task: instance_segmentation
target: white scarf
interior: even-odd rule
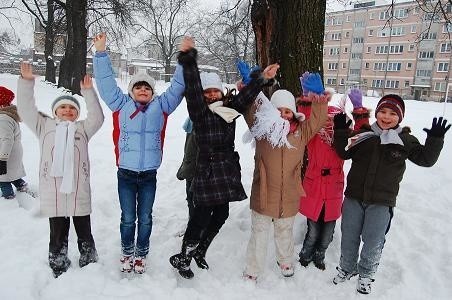
[[[57,121],[56,125],[55,142],[53,161],[50,175],[54,177],[62,177],[62,182],[60,188],[61,193],[69,194],[73,192],[74,180],[74,145],[76,126],[74,122],[66,121]]]
[[[243,135],[242,140],[246,143],[252,142],[253,138],[257,140],[266,139],[271,144],[273,148],[286,146],[288,148],[294,148],[287,139],[290,129],[290,125],[289,121],[282,118],[279,110],[273,106],[273,105],[265,95],[261,91],[255,99],[256,110],[255,115],[255,120],[251,128]]]
[[[218,115],[222,118],[228,123],[230,123],[240,116],[240,113],[239,113],[234,109],[226,107],[223,106],[223,102],[221,101],[217,101],[213,103],[212,103],[208,106],[210,110],[214,113]]]
[[[380,138],[381,144],[393,144],[404,145],[404,144],[399,135],[402,130],[400,126],[394,129],[383,130],[378,126],[375,121],[371,126],[372,131],[368,132],[364,132],[356,135],[348,139],[348,143],[345,149],[346,151],[352,147],[373,136],[379,136]]]

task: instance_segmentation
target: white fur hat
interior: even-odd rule
[[[272,100],[270,100],[274,107],[279,108],[283,107],[286,108],[290,109],[294,114],[295,118],[296,118],[300,121],[304,121],[306,116],[302,113],[298,113],[296,110],[295,102],[295,98],[292,93],[287,90],[281,89],[276,91],[272,94],[271,99]]]
[[[139,82],[143,81],[148,83],[152,89],[152,92],[155,93],[155,85],[156,83],[154,78],[143,72],[138,72],[140,73],[135,74],[131,79],[128,86],[128,91],[129,95],[133,95],[132,90],[134,85]]]
[[[202,72],[200,75],[201,83],[203,90],[206,90],[212,88],[217,89],[223,92],[223,86],[220,78],[218,74],[214,73]]]

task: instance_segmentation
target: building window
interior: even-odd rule
[[[452,23],[447,23],[449,24],[444,24],[443,27],[443,33],[452,33]]]
[[[332,25],[342,25],[343,21],[342,23],[342,18],[332,18]]]
[[[376,80],[372,80],[372,84],[371,87],[378,88],[382,88],[384,83],[384,80],[380,79],[374,79]]]
[[[338,66],[338,63],[329,63],[328,66],[328,70],[337,70]]]
[[[414,44],[410,44],[409,46],[409,50],[407,50],[411,52],[415,50],[415,45]]]
[[[434,91],[440,92],[444,92],[446,91],[446,87],[447,83],[445,82],[436,82],[434,85]]]
[[[401,70],[401,62],[389,62],[387,65],[387,71],[392,71],[390,72],[399,71]]]
[[[417,5],[415,8],[414,6],[413,14],[418,14],[419,12],[419,8]]]
[[[416,33],[417,27],[416,25],[412,25],[411,28],[411,33]]]
[[[380,12],[379,16],[379,20],[385,20],[389,19],[390,15],[391,14],[387,11],[383,11],[381,12]]]
[[[386,80],[385,88],[391,88],[395,89],[399,88],[399,81],[393,80]]]
[[[419,53],[418,58],[421,59],[432,59],[434,56],[434,51],[422,51],[420,52]]]
[[[344,78],[341,78],[340,83],[340,85],[344,85],[345,83],[345,82]]]
[[[400,36],[405,34],[405,31],[403,26],[399,26],[397,27],[393,27],[391,30],[391,36]]]
[[[342,69],[346,69],[347,67],[347,63],[343,62],[342,65]]]
[[[385,28],[380,30],[379,29],[377,36],[380,37],[385,37],[389,36],[389,28]]]
[[[388,51],[389,47],[386,45],[382,46],[377,46],[375,52],[375,54],[384,54],[388,53]]]
[[[344,47],[344,49],[343,53],[348,53],[348,47]]]
[[[352,59],[362,59],[362,53],[352,53],[351,56]]]
[[[450,43],[442,43],[440,46],[440,53],[450,53],[451,51],[451,47],[452,43],[448,42]]]
[[[406,66],[407,71],[408,70],[411,70],[412,68],[412,63],[410,62],[408,62]]]
[[[329,18],[325,18],[325,26],[328,26],[330,22],[330,19]]]
[[[360,71],[362,70],[359,69],[350,69],[349,72],[350,75],[360,75]]]
[[[409,81],[405,81],[404,83],[404,87],[406,87],[406,88],[410,86],[410,82]]]
[[[372,70],[377,71],[384,71],[386,68],[386,63],[382,62],[376,62],[378,63],[374,63],[374,69]]]
[[[339,48],[330,48],[329,53],[330,56],[335,56],[339,54]]]
[[[357,38],[353,38],[353,43],[363,43],[364,42],[364,38],[362,37],[355,37]]]
[[[331,36],[331,40],[340,40],[341,38],[341,33],[332,33]]]
[[[327,85],[336,85],[337,81],[336,78],[327,78]]]
[[[389,49],[389,53],[394,54],[403,53],[403,45],[391,45]]]
[[[365,64],[365,69],[369,69],[370,65],[367,61]]]
[[[437,72],[448,72],[449,67],[449,63],[447,62],[439,62],[437,68]]]
[[[358,21],[356,22],[355,22],[353,26],[355,27],[353,28],[360,28],[365,27],[365,22],[363,21]]]
[[[349,15],[347,16],[346,17],[346,22],[350,22],[351,20],[351,16]]]
[[[432,73],[432,72],[433,71],[429,70],[420,69],[416,71],[416,76],[421,77],[431,77]]]
[[[394,18],[395,17],[400,19],[404,18],[407,18],[408,16],[408,9],[404,8],[403,9],[399,9],[395,10]]]
[[[425,32],[421,35],[421,39],[426,40],[434,40],[438,37],[437,36],[436,32]]]
[[[373,36],[374,30],[372,29],[370,29],[368,35],[369,36]]]
[[[371,53],[371,49],[372,49],[369,45],[367,48],[367,53]]]
[[[369,14],[369,19],[372,19],[370,20],[374,19],[374,13],[372,12],[370,13]]]
[[[347,31],[345,34],[345,38],[349,38],[350,36],[350,32]]]

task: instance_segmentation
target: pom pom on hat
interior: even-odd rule
[[[58,97],[53,101],[52,106],[52,113],[55,118],[57,117],[56,113],[56,109],[60,106],[65,104],[67,105],[71,105],[75,107],[77,111],[77,118],[80,114],[80,106],[78,100],[72,96],[68,95],[63,95]]]
[[[155,86],[156,82],[155,79],[146,73],[142,72],[138,72],[140,73],[135,74],[131,79],[128,86],[128,91],[129,95],[133,95],[132,91],[135,84],[139,82],[146,82],[151,88],[154,94]]]
[[[279,108],[283,107],[286,108],[290,109],[294,114],[295,118],[296,118],[300,121],[304,121],[306,116],[302,113],[298,113],[296,110],[295,103],[295,98],[292,93],[287,90],[281,89],[276,91],[272,94],[270,101],[273,105],[274,107]]]
[[[0,107],[10,106],[12,102],[15,97],[15,94],[10,90],[2,86],[0,86]]]
[[[214,73],[202,72],[200,75],[201,83],[203,90],[212,89],[216,89],[220,90],[223,94],[223,86],[220,78],[218,74]]]
[[[376,118],[378,112],[383,108],[388,108],[394,111],[395,111],[399,118],[398,122],[400,123],[402,120],[404,116],[405,112],[405,105],[403,100],[400,96],[393,94],[390,94],[383,96],[378,103],[376,108],[375,111],[375,116]]]

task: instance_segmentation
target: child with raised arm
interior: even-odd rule
[[[15,96],[12,91],[0,85],[0,188],[2,193],[2,197],[6,199],[15,199],[15,194],[12,186],[13,184],[18,192],[28,192],[27,183],[21,178],[25,176],[25,171],[22,161],[23,151],[21,141],[21,131],[19,123],[21,120],[17,111],[17,107],[11,104]]]
[[[320,130],[327,118],[327,105],[328,97],[323,94],[324,90],[319,74],[309,74],[304,83],[305,89],[309,91],[309,97],[312,103],[311,117],[306,122],[304,115],[296,111],[295,99],[292,93],[286,90],[278,90],[271,95],[270,104],[266,97],[261,94],[246,115],[246,121],[256,142],[255,153],[255,166],[250,200],[251,214],[251,234],[246,253],[246,264],[244,275],[246,279],[256,281],[263,273],[266,260],[268,237],[272,222],[274,227],[274,238],[276,253],[276,262],[283,276],[288,277],[293,276],[294,272],[293,258],[294,252],[293,227],[300,197],[305,194],[301,182],[301,171],[303,154],[307,143]]]
[[[119,112],[119,155],[117,176],[118,182],[118,193],[121,210],[121,220],[120,224],[121,246],[120,268],[121,272],[134,272],[140,274],[144,273],[146,269],[146,258],[149,252],[150,243],[149,242],[152,229],[152,212],[156,189],[156,180],[157,170],[160,166],[162,157],[161,140],[161,132],[164,125],[164,113],[171,114],[181,102],[185,88],[181,64],[177,66],[170,87],[161,95],[155,95],[155,79],[145,73],[139,73],[134,75],[128,85],[128,93],[124,94],[117,84],[114,75],[110,59],[106,51],[106,35],[102,33],[93,38],[96,51],[93,61],[95,78],[101,98],[113,112]],[[193,46],[193,41],[189,38],[185,38],[179,48],[182,52],[190,50]],[[137,234],[134,233],[137,226]]]
[[[98,257],[91,229],[90,215],[91,208],[90,167],[88,152],[88,142],[91,138],[100,128],[104,120],[104,116],[95,91],[93,87],[91,77],[86,74],[80,84],[82,94],[86,102],[88,113],[86,120],[78,120],[80,113],[80,106],[77,99],[69,95],[63,95],[55,99],[51,105],[53,118],[37,110],[34,95],[34,78],[31,65],[22,62],[21,67],[21,76],[18,81],[18,95],[17,99],[18,111],[24,122],[39,139],[40,150],[39,179],[40,213],[49,218],[50,230],[49,255],[49,264],[56,278],[66,271],[72,263],[68,257],[68,238],[71,216],[77,235],[77,241],[80,254],[79,266],[83,267],[90,263],[97,262]]]
[[[193,193],[194,211],[188,222],[180,252],[170,257],[170,262],[183,278],[191,278],[195,276],[189,266],[193,257],[199,267],[205,269],[210,268],[205,260],[206,251],[229,216],[229,202],[245,200],[247,197],[241,182],[239,155],[234,149],[236,118],[247,110],[265,83],[274,77],[280,65],[275,64],[268,66],[263,72],[257,71],[253,80],[237,95],[224,95],[221,81],[218,75],[214,73],[199,73],[197,62],[197,53],[195,48],[186,53],[181,53],[178,58],[179,62],[184,68],[185,92],[189,116],[193,123],[196,143],[199,147],[194,175],[190,189]]]
[[[348,280],[353,276],[359,274],[357,289],[358,293],[367,294],[371,293],[371,284],[377,271],[385,241],[385,236],[389,229],[401,181],[406,168],[407,159],[420,166],[431,167],[436,163],[443,146],[445,133],[449,130],[451,125],[441,117],[433,119],[431,129],[424,129],[427,133],[427,138],[424,145],[420,144],[417,138],[410,134],[409,128],[399,126],[405,115],[405,106],[401,96],[390,94],[381,98],[375,110],[376,122],[371,125],[369,129],[365,128],[360,132],[349,139],[348,128],[351,120],[347,122],[344,114],[339,114],[334,117],[334,147],[341,159],[352,159],[351,167],[347,177],[347,185],[342,210],[342,218],[341,229],[342,233],[340,262],[337,268],[338,273],[333,280],[334,285]],[[363,245],[360,251],[361,240]]]

